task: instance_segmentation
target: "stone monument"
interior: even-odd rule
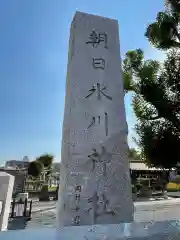
[[[63,226],[102,224],[115,224],[123,222],[131,222],[133,219],[133,207],[129,167],[127,136],[128,130],[125,114],[123,82],[120,55],[120,50],[118,26],[118,21],[79,12],[76,12],[71,26],[70,37],[67,76],[65,106],[62,143],[61,178],[60,183],[58,215],[58,227]]]
[[[0,216],[0,231],[3,231],[7,229],[9,216],[11,204],[12,195],[13,191],[14,181],[14,176],[11,175],[4,172],[0,172],[0,202],[2,202],[2,206]]]

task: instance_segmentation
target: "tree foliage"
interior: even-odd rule
[[[44,166],[46,168],[51,168],[53,161],[54,158],[53,155],[49,154],[44,154],[42,155],[37,158],[36,157],[36,161],[37,161],[41,162]]]
[[[46,179],[48,180],[50,175],[52,171],[52,165],[54,157],[52,155],[48,154],[44,154],[36,158],[36,160],[30,163],[28,169],[28,175],[35,177],[36,177],[40,176],[43,171],[44,173],[44,169],[46,174]]]
[[[133,108],[137,118],[136,131],[139,138],[137,141],[141,149],[143,158],[151,165],[166,168],[174,167],[180,159],[180,107],[180,71],[179,73],[180,65],[180,56],[177,50],[171,50],[167,55],[167,57],[163,64],[153,60],[145,60],[144,55],[142,50],[138,49],[134,51],[130,51],[127,53],[123,62],[123,68],[126,74],[130,76],[131,82],[129,85],[123,85],[126,86],[133,86]],[[132,91],[132,87],[125,90],[127,91]],[[125,77],[123,81],[127,81]]]
[[[180,47],[180,34],[179,30],[180,16],[180,1],[178,0],[166,0],[165,3],[166,8],[164,12],[159,12],[157,15],[156,20],[155,22],[148,25],[145,35],[152,44],[156,47],[160,49],[168,49],[174,47]]]
[[[180,25],[180,0],[165,0],[165,10],[161,12],[157,13],[156,21],[148,25],[145,35],[153,46],[159,49],[166,51],[166,59],[163,64],[153,60],[145,60],[143,51],[140,49],[133,51],[129,51],[126,55],[123,63],[125,92],[133,91],[133,108],[137,118],[136,131],[138,138],[137,142],[142,152],[142,156],[149,164],[157,167],[170,168],[175,166],[180,160],[180,78],[180,57],[179,53],[180,41]]]
[[[141,160],[141,156],[140,155],[135,148],[130,148],[129,151],[129,157],[131,160],[140,161]]]
[[[39,175],[42,173],[43,169],[43,164],[40,162],[36,161],[32,161],[29,165],[28,170],[28,175],[35,177],[41,176]]]

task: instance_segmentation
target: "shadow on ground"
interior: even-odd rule
[[[16,230],[25,229],[27,225],[27,223],[28,223],[26,219],[22,218],[17,219],[19,218],[16,218],[12,219],[10,222],[9,220],[8,226],[8,230]]]

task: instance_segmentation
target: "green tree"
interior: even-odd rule
[[[43,164],[40,162],[36,161],[32,161],[29,165],[28,170],[28,175],[32,176],[33,177],[39,177],[43,171]]]
[[[50,154],[44,154],[36,158],[36,162],[37,161],[43,164],[44,168],[45,175],[46,181],[47,182],[49,182],[50,176],[51,178],[52,169],[52,165],[54,158],[54,156]]]
[[[129,151],[129,158],[133,160],[140,161],[141,160],[141,156],[140,155],[135,148],[130,148]]]
[[[126,55],[123,65],[124,69],[124,82],[125,92],[133,91],[133,108],[137,119],[136,130],[138,137],[138,144],[141,149],[143,158],[151,165],[167,168],[175,167],[180,158],[180,152],[179,148],[180,140],[180,87],[179,79],[180,59],[178,51],[180,46],[180,33],[179,29],[180,17],[180,0],[165,0],[165,11],[159,12],[155,22],[148,25],[145,35],[153,46],[161,50],[165,50],[167,55],[166,59],[162,65],[156,61],[151,60],[145,61],[143,51],[139,49],[134,51],[129,51]]]
[[[143,159],[147,161],[150,165],[167,168],[175,167],[180,158],[180,91],[180,71],[179,73],[180,65],[180,57],[178,51],[172,49],[167,55],[167,57],[163,64],[152,60],[145,60],[143,51],[139,49],[134,51],[130,51],[127,53],[123,62],[124,78],[125,84],[125,91],[133,91],[133,108],[137,119],[137,123],[135,127],[138,137],[137,142],[141,150]]]
[[[53,162],[54,156],[50,154],[44,154],[36,158],[36,162],[37,161],[41,162],[44,166],[46,168],[51,168]]]
[[[148,26],[145,35],[152,44],[156,47],[160,49],[165,49],[163,50],[169,49],[173,47],[178,48],[180,47],[180,33],[179,29],[180,17],[180,1],[178,0],[166,0],[165,3],[165,11],[161,12],[160,11],[157,15],[156,21]]]

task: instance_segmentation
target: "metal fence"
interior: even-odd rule
[[[24,218],[28,221],[31,220],[32,206],[32,200],[28,201],[28,199],[25,199],[25,201],[20,200],[20,201],[13,200],[11,203],[10,216],[9,216],[11,219],[16,218]]]

